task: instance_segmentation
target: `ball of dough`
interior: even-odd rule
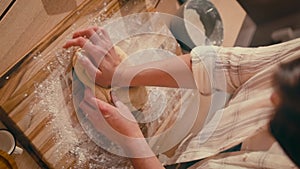
[[[131,111],[141,110],[144,106],[148,99],[146,87],[118,87],[113,90],[119,100],[123,102]],[[81,64],[80,62],[77,62],[77,58],[81,55],[84,55],[84,52],[79,48],[75,53],[72,60],[72,64],[75,72],[79,80],[86,86],[92,89],[95,94],[95,96],[99,99],[108,103],[112,104],[112,100],[110,94],[110,93],[112,89],[110,88],[104,88],[94,83],[94,81],[88,75],[85,69]],[[122,60],[126,58],[127,57],[126,53],[119,48],[120,47],[114,46],[116,52]]]

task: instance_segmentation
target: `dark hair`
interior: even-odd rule
[[[280,65],[278,71],[274,74],[273,79],[275,90],[280,98],[280,104],[276,107],[274,116],[270,122],[270,130],[272,134],[279,143],[285,152],[296,165],[300,167],[300,57],[294,60]]]

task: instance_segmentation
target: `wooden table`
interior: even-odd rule
[[[10,71],[4,71],[7,73],[2,82],[0,92],[1,97],[0,102],[0,117],[3,122],[14,134],[23,146],[39,164],[43,168],[105,168],[108,166],[130,166],[129,160],[115,156],[102,150],[92,141],[88,137],[82,129],[78,121],[74,108],[72,98],[72,87],[70,79],[64,78],[66,74],[70,76],[70,72],[62,73],[70,63],[70,58],[63,58],[58,56],[61,51],[61,47],[72,33],[75,29],[79,29],[95,23],[95,24],[109,18],[128,15],[128,14],[151,10],[153,9],[152,3],[147,1],[124,1],[120,2],[116,0],[107,2],[102,0],[94,1],[85,1],[62,20],[56,24],[56,26],[23,57],[21,52],[19,57],[14,65],[17,65]],[[18,52],[13,50],[9,52]],[[163,42],[163,40],[158,41]]]

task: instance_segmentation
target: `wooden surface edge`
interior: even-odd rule
[[[0,3],[4,3],[4,6],[0,7],[1,8],[0,11],[0,21],[1,21],[13,5],[16,1],[17,0],[10,0],[10,2],[9,3],[1,1],[3,2]]]
[[[5,71],[1,74],[0,75],[0,89],[5,83],[5,78],[9,76],[20,67],[21,63],[27,58],[31,55],[39,51],[40,51],[44,50],[47,46],[57,39],[62,33],[72,25],[72,23],[82,16],[83,15],[76,15],[78,11],[82,10],[91,3],[96,2],[92,0],[87,0],[89,1],[85,1],[69,14],[61,21],[49,32],[32,48],[28,50],[25,55],[21,57]]]

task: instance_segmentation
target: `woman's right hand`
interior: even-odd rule
[[[116,69],[121,62],[121,58],[117,54],[112,43],[110,38],[107,32],[103,28],[97,27],[91,27],[86,29],[78,31],[73,34],[73,38],[67,41],[63,47],[68,48],[74,46],[79,46],[87,53],[87,57],[80,57],[78,61],[84,66],[88,74],[95,82],[97,84],[103,87],[107,87],[111,86],[112,79],[115,74]]]

